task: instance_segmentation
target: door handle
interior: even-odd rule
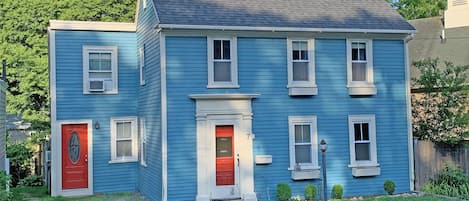
[[[88,160],[88,156],[89,155],[85,154],[85,159],[84,160],[87,164]]]
[[[239,158],[239,154],[237,154],[237,164],[239,168],[240,159]]]

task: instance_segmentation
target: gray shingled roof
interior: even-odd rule
[[[431,18],[427,18],[408,21],[419,31],[415,35],[414,39],[409,42],[409,55],[411,62],[412,62],[427,58],[439,58],[441,62],[446,61],[450,61],[457,65],[469,65],[469,26],[465,27],[451,28],[445,30],[446,40],[443,42],[440,37],[442,33],[443,26],[441,17],[435,17]],[[420,74],[418,70],[413,65],[410,72],[412,77],[418,77]]]
[[[374,29],[397,30],[414,30],[414,28],[407,22],[384,0],[154,0],[161,24],[194,25],[231,26],[275,27],[316,28],[349,29]]]

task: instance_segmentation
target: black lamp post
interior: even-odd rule
[[[323,181],[323,185],[324,201],[327,201],[327,184],[326,167],[326,153],[325,153],[327,149],[327,145],[324,139],[322,139],[320,143],[320,147],[322,155],[322,165]]]

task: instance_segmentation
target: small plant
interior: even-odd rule
[[[316,186],[309,184],[311,185],[307,185],[305,189],[305,198],[307,201],[311,201],[315,199],[317,193],[317,189]]]
[[[452,164],[446,164],[444,169],[437,172],[434,178],[427,182],[422,186],[422,191],[432,193],[450,196],[453,197],[458,197],[464,199],[469,200],[469,175],[465,173],[461,168],[459,168]]]
[[[28,186],[32,187],[41,186],[43,185],[43,179],[41,175],[32,175],[20,180],[19,185],[22,186]]]
[[[394,182],[390,180],[385,180],[384,185],[384,190],[389,194],[387,195],[392,195],[394,193],[395,189],[396,186]]]
[[[333,184],[332,193],[332,198],[335,199],[342,199],[343,193],[343,187],[339,184],[335,184],[334,186]]]
[[[286,183],[279,183],[278,185],[277,183],[276,194],[279,201],[288,201],[290,198],[292,194],[290,186]]]

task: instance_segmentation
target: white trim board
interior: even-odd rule
[[[59,171],[57,170],[61,166],[57,166],[55,161],[58,161],[59,153],[54,150],[58,143],[55,139],[57,135],[56,120],[56,58],[55,31],[48,28],[49,42],[49,78],[51,106],[51,174],[51,196],[57,196],[58,194],[57,178],[57,174],[53,174]]]
[[[327,32],[350,33],[392,33],[396,34],[403,33],[416,33],[416,30],[407,30],[385,29],[356,29],[334,28],[312,28],[290,27],[266,27],[244,26],[228,26],[206,25],[196,25],[174,24],[159,24],[158,27],[164,29],[198,29],[221,30],[240,30],[263,31],[267,31],[272,32],[281,31],[304,32]]]
[[[130,32],[135,32],[136,30],[136,23],[129,23],[107,22],[85,21],[74,21],[54,20],[50,20],[49,23],[49,29],[54,30],[65,30],[88,31],[107,31]]]
[[[162,200],[167,201],[167,100],[166,93],[167,95],[166,82],[166,56],[165,37],[165,33],[159,32],[160,42],[160,66],[161,94],[161,139],[162,143],[161,147],[162,151]]]
[[[51,181],[53,185],[52,186],[53,192],[52,196],[79,196],[92,195],[94,191],[93,188],[93,128],[91,119],[85,119],[81,120],[68,120],[56,121],[56,124],[51,126],[56,128],[56,133],[52,138],[55,142],[51,148],[52,153],[56,152],[55,154],[57,158],[53,158],[52,166],[55,166],[55,171],[51,171],[52,175],[57,174]],[[61,126],[64,124],[87,124],[88,136],[88,189],[66,190],[61,189],[62,183],[62,150],[61,143],[62,139]],[[57,149],[59,151],[53,151]]]

